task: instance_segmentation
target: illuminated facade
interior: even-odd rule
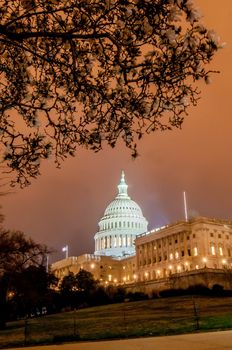
[[[182,221],[147,232],[147,221],[144,217],[140,208],[127,194],[127,185],[122,171],[121,181],[118,187],[118,195],[107,207],[103,217],[99,223],[99,230],[95,235],[95,254],[86,254],[76,257],[70,257],[56,262],[50,267],[56,276],[61,279],[72,271],[75,275],[81,269],[89,270],[102,284],[123,284],[128,288],[150,293],[154,291],[170,288],[174,288],[170,281],[178,282],[175,288],[186,288],[191,285],[202,284],[211,287],[215,284],[220,284],[228,289],[232,289],[232,222],[201,217],[193,218],[187,221]]]
[[[197,217],[187,221],[181,221],[175,224],[169,225],[163,228],[151,231],[137,238],[136,243],[136,262],[138,278],[139,281],[157,280],[161,278],[166,278],[172,275],[205,268],[219,270],[232,269],[232,222],[222,220],[218,220],[201,217]]]
[[[107,207],[102,218],[98,224],[100,230],[94,235],[95,243],[95,255],[103,255],[120,258],[136,254],[135,253],[135,249],[134,242],[137,236],[142,233],[147,232],[147,228],[148,222],[144,217],[140,208],[137,203],[132,200],[128,195],[127,190],[128,187],[125,181],[124,171],[122,172],[120,184],[118,186],[118,193],[116,197]]]
[[[81,268],[92,273],[95,279],[99,280],[103,285],[111,284],[132,283],[137,280],[136,269],[136,262],[135,255],[128,258],[122,259],[115,259],[109,256],[97,256],[93,254],[84,254],[77,257],[73,256],[56,262],[52,265],[52,270],[59,279],[61,279],[71,273],[77,274]]]

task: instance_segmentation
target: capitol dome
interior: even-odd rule
[[[134,239],[135,241],[136,236],[147,231],[148,222],[144,217],[141,209],[137,203],[132,200],[128,195],[127,190],[128,187],[125,181],[125,177],[124,172],[122,172],[120,184],[118,186],[118,193],[116,197],[107,207],[102,218],[98,224],[99,226],[99,231],[94,235],[95,243],[95,255],[105,255],[119,258],[135,254]]]

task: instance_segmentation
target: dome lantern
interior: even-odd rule
[[[122,197],[130,199],[130,198],[127,193],[127,190],[128,186],[125,181],[125,176],[124,171],[122,171],[121,176],[121,180],[119,185],[118,186],[118,196],[115,198],[122,198]]]

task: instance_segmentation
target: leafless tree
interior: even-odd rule
[[[143,134],[153,131],[180,128],[189,106],[196,105],[199,98],[198,81],[202,79],[208,82],[210,72],[207,66],[220,46],[218,38],[214,32],[205,28],[199,21],[199,14],[191,0],[0,0],[0,135],[2,164],[6,164],[9,170],[16,174],[15,181],[23,186],[28,184],[30,177],[36,177],[39,173],[41,160],[53,156],[57,164],[68,155],[73,156],[78,145],[99,152],[104,142],[114,147],[118,139],[122,139],[131,150],[133,156],[137,156],[136,145],[137,141]]]

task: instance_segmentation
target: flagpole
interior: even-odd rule
[[[188,214],[187,207],[186,194],[184,190],[183,194],[184,200],[184,205],[185,219],[186,223],[188,220]]]
[[[49,270],[49,254],[47,254],[46,257],[46,271],[48,274]]]

